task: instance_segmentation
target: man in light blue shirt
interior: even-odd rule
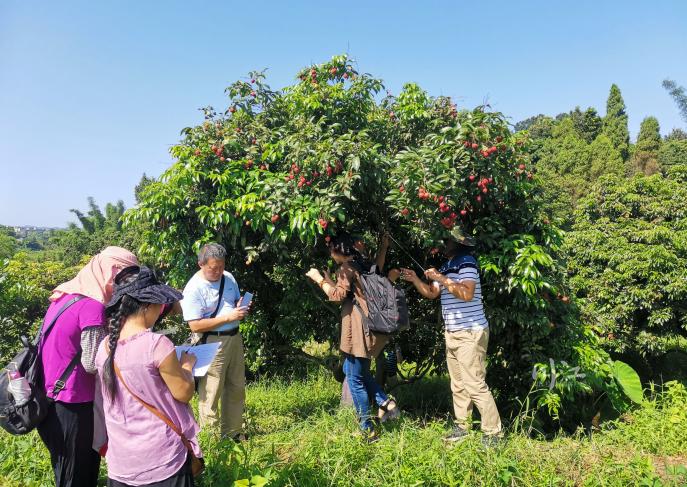
[[[201,380],[199,386],[199,413],[201,426],[219,427],[220,435],[239,439],[242,433],[243,413],[245,402],[245,369],[242,337],[239,331],[239,322],[248,314],[248,307],[241,307],[241,298],[238,285],[234,277],[225,270],[226,249],[217,243],[210,243],[202,247],[198,256],[199,271],[190,279],[183,291],[184,298],[181,302],[184,317],[193,332],[202,333],[205,343],[221,342],[220,348],[206,375]]]

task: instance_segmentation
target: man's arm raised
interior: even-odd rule
[[[431,284],[425,282],[421,280],[413,270],[409,269],[401,268],[401,277],[405,280],[412,283],[421,295],[428,299],[437,299],[440,295],[440,288]]]
[[[476,282],[471,280],[455,281],[447,277],[440,273],[434,268],[430,268],[425,273],[426,277],[438,283],[443,286],[455,297],[464,301],[470,301],[473,299],[476,285]]]

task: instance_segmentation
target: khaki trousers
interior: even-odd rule
[[[231,336],[208,336],[207,343],[222,342],[218,352],[207,373],[201,380],[199,386],[199,414],[201,427],[219,427],[220,435],[231,437],[241,433],[243,424],[243,414],[245,402],[245,368],[243,343],[241,333]],[[221,413],[217,413],[221,407]]]
[[[486,383],[486,353],[488,342],[489,332],[488,328],[481,330],[466,330],[451,332],[445,331],[446,353],[448,369],[450,376],[454,410],[457,424],[464,429],[469,429],[473,405],[477,406],[481,416],[481,430],[488,435],[499,435],[502,428],[499,414],[493,397]]]

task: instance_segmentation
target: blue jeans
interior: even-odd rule
[[[377,405],[381,405],[388,400],[388,397],[374,379],[370,371],[370,359],[362,358],[344,354],[344,361],[343,368],[356,411],[359,419],[361,429],[369,431],[373,429],[373,425],[370,413],[370,397],[372,397]]]

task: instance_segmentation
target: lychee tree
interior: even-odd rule
[[[480,108],[454,113],[440,129],[428,134],[420,143],[397,153],[389,173],[389,193],[387,200],[402,229],[419,248],[432,249],[456,224],[476,237],[482,274],[485,305],[492,330],[492,351],[497,359],[492,362],[492,381],[503,385],[502,390],[515,384],[524,388],[531,380],[523,371],[532,368],[533,362],[548,361],[549,357],[571,359],[573,345],[581,338],[581,330],[569,305],[562,274],[554,258],[561,242],[561,235],[543,212],[539,194],[542,186],[531,170],[527,137],[521,133],[512,134],[503,116]]]
[[[376,77],[358,72],[346,56],[336,56],[329,62],[301,69],[295,84],[274,92],[266,85],[263,72],[255,72],[228,87],[229,105],[223,114],[206,107],[204,123],[183,129],[183,140],[171,150],[176,161],[161,177],[144,188],[139,205],[125,215],[128,224],[145,222],[148,230],[140,253],[156,261],[174,284],[182,285],[195,269],[195,253],[207,241],[220,241],[229,249],[228,266],[243,288],[256,292],[255,314],[243,329],[254,366],[280,361],[308,339],[338,341],[338,310],[324,302],[303,276],[308,267],[329,265],[325,242],[339,231],[356,231],[371,242],[386,230],[404,246],[390,249],[388,265],[412,265],[408,253],[425,266],[441,264],[435,250],[446,231],[458,223],[477,238],[487,313],[492,327],[490,381],[497,385],[502,401],[512,400],[530,387],[532,366],[551,357],[576,362],[576,346],[584,340],[555,259],[561,236],[544,215],[538,196],[541,184],[530,168],[528,141],[524,135],[511,133],[504,117],[483,107],[461,112],[447,97],[431,98],[415,84],[409,84],[394,98]],[[418,364],[418,372],[443,368],[443,338],[436,305],[409,293],[413,327],[396,338],[407,358]]]
[[[306,338],[333,339],[336,334],[336,308],[322,306],[320,295],[310,291],[303,274],[310,265],[325,265],[324,239],[355,224],[362,233],[381,231],[380,215],[386,213],[386,173],[390,160],[385,150],[390,114],[375,101],[382,88],[381,81],[356,71],[344,55],[324,64],[301,70],[298,83],[275,93],[265,84],[263,72],[250,73],[250,78],[234,83],[226,90],[231,102],[222,115],[210,107],[204,109],[205,121],[200,125],[183,129],[184,141],[170,150],[178,161],[142,192],[140,204],[126,216],[127,223],[146,222],[152,225],[140,253],[154,259],[176,285],[182,285],[195,268],[195,255],[201,244],[215,240],[224,243],[230,252],[229,267],[243,287],[257,292],[255,320],[246,330],[250,351],[271,355]]]

